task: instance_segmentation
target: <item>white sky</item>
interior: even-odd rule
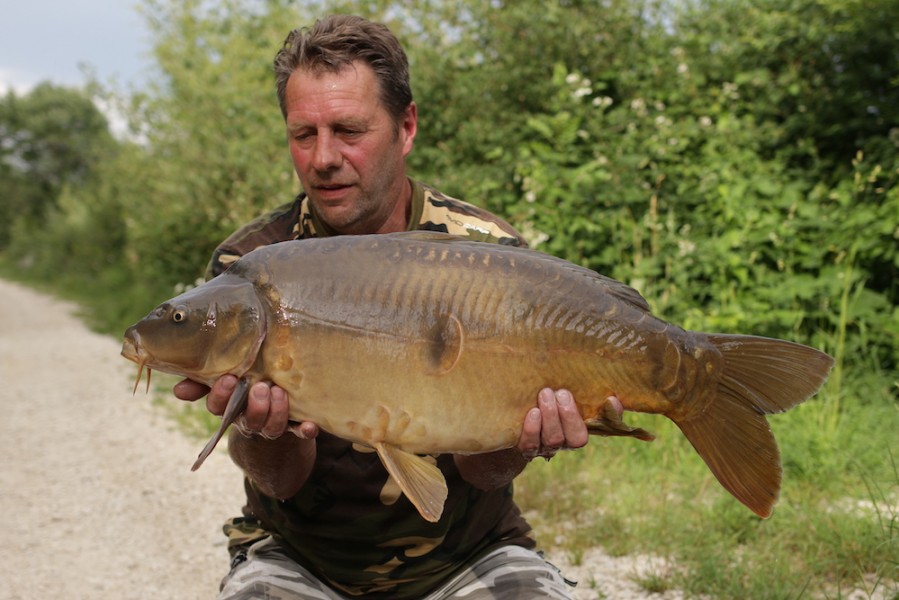
[[[85,63],[93,69],[101,82],[108,83],[114,80],[126,87],[140,87],[141,80],[149,68],[149,36],[143,18],[137,11],[138,0],[0,0],[0,94],[11,88],[20,93],[47,79],[58,85],[81,86],[86,80],[78,64]]]

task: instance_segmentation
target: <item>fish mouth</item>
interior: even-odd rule
[[[132,393],[135,394],[142,378],[144,369],[150,357],[146,351],[140,347],[139,337],[136,331],[129,329],[126,333],[121,353],[123,357],[138,364],[138,370],[134,386]],[[147,366],[147,372],[146,391],[149,391],[152,369]]]
[[[141,353],[138,347],[138,343],[129,335],[124,340],[121,355],[127,359],[136,362],[140,362]]]

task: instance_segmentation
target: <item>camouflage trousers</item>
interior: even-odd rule
[[[575,584],[565,580],[557,569],[536,552],[516,546],[506,546],[489,553],[422,600],[516,600],[547,599],[570,600],[569,585]],[[283,553],[277,543],[269,537],[251,546],[244,562],[239,564],[224,578],[218,600],[353,600],[337,593]]]

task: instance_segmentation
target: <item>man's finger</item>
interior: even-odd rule
[[[179,399],[187,401],[195,401],[209,393],[210,389],[208,386],[189,379],[185,379],[175,384],[173,388],[173,394]]]
[[[247,406],[244,412],[245,422],[248,429],[257,432],[261,431],[265,425],[269,415],[271,404],[271,390],[268,383],[263,382],[258,382],[250,388],[248,396]]]
[[[284,390],[278,387],[272,387],[270,391],[270,403],[268,416],[261,432],[266,437],[273,439],[281,436],[286,429],[288,421],[288,414],[289,408],[287,395]]]
[[[286,429],[301,439],[314,439],[319,434],[319,429],[316,424],[306,421],[308,422],[296,423],[290,423]]]
[[[542,415],[541,442],[544,448],[556,449],[560,448],[565,442],[565,433],[563,430],[559,415],[558,405],[555,393],[551,389],[542,389],[538,396],[538,404]]]
[[[542,414],[539,408],[536,407],[529,410],[525,418],[521,435],[519,441],[519,449],[525,458],[530,460],[537,456],[540,448],[540,435],[542,423]]]
[[[214,382],[207,397],[207,409],[212,413],[221,416],[224,412],[228,402],[238,382],[237,376],[229,375],[224,375]]]
[[[569,391],[564,389],[556,392],[555,397],[557,403],[559,418],[563,432],[564,444],[566,448],[580,448],[587,444],[589,434],[572,395]]]

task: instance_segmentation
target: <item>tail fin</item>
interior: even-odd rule
[[[780,491],[782,471],[777,445],[764,415],[783,412],[809,398],[822,386],[833,364],[833,358],[818,350],[787,341],[752,336],[730,335],[708,335],[708,339],[723,354],[723,373],[715,396],[702,413],[676,423],[724,487],[739,500],[761,517],[769,517]]]

